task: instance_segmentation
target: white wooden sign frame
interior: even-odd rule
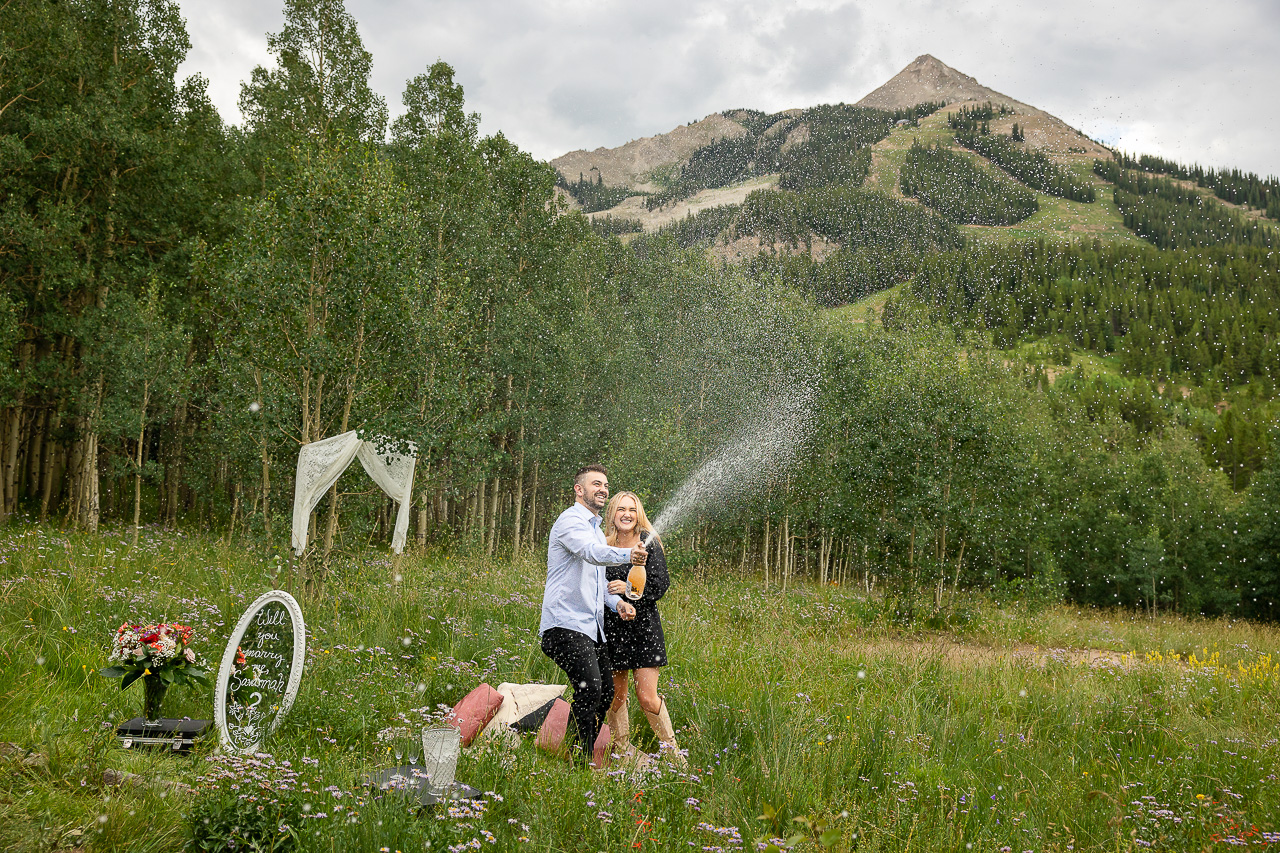
[[[230,637],[219,668],[214,701],[214,714],[222,749],[244,753],[258,752],[263,738],[274,732],[294,702],[303,672],[306,652],[306,635],[302,612],[296,600],[287,591],[273,590],[258,597],[242,615]],[[282,604],[290,616],[293,634],[293,651],[288,680],[279,708],[271,719],[266,731],[262,731],[252,744],[242,747],[236,745],[231,739],[227,725],[226,710],[229,682],[233,672],[237,651],[246,633],[264,607],[273,603]]]

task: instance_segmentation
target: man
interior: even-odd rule
[[[600,515],[609,497],[607,473],[600,465],[589,465],[577,471],[574,484],[575,503],[561,513],[551,529],[548,551],[548,571],[539,630],[542,650],[565,672],[574,690],[570,713],[576,735],[572,748],[589,763],[597,736],[613,697],[612,672],[604,636],[604,606],[612,608],[624,621],[635,618],[635,607],[608,591],[604,566],[625,563],[644,564],[648,553],[641,543],[630,549],[607,546],[600,528]]]

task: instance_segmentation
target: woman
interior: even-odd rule
[[[642,596],[634,602],[636,613],[634,620],[624,621],[609,609],[605,610],[605,634],[613,671],[614,697],[606,718],[611,730],[613,747],[625,753],[629,750],[628,673],[634,672],[635,691],[640,706],[663,747],[676,761],[684,765],[664,699],[657,692],[658,668],[667,664],[665,644],[657,603],[669,588],[669,576],[661,543],[649,522],[639,499],[634,493],[622,491],[610,500],[605,513],[605,541],[613,547],[630,548],[642,540],[649,550]],[[605,568],[609,592],[616,595],[626,594],[629,565],[617,565]]]

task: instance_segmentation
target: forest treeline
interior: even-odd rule
[[[1114,199],[1126,226],[1145,239],[1162,248],[1182,248],[1228,244],[1273,247],[1280,241],[1274,229],[1252,220],[1193,189],[1180,184],[1171,179],[1122,168],[1114,160],[1097,160],[1094,167],[1094,173],[1115,185]]]
[[[1264,211],[1266,216],[1273,219],[1280,219],[1280,178],[1270,176],[1264,179],[1256,174],[1236,169],[1207,169],[1199,165],[1187,166],[1176,161],[1145,154],[1135,157],[1124,152],[1115,152],[1115,161],[1121,168],[1138,170],[1193,182],[1200,187],[1211,189],[1218,198],[1254,209]]]
[[[176,79],[189,40],[172,1],[13,3],[0,20],[3,49],[0,206],[0,513],[93,529],[101,523],[193,525],[282,553],[288,546],[294,470],[299,445],[355,428],[390,451],[417,447],[411,537],[509,554],[540,546],[580,464],[603,460],[615,486],[635,489],[656,509],[697,465],[798,387],[812,404],[812,432],[797,436],[797,463],[758,492],[730,494],[666,536],[675,571],[709,560],[786,585],[798,577],[889,590],[903,612],[944,607],[958,589],[1198,612],[1277,616],[1277,440],[1263,420],[1275,388],[1275,260],[1258,248],[1212,248],[1186,252],[1078,246],[967,247],[958,227],[920,205],[840,182],[765,192],[625,244],[556,201],[556,173],[499,135],[483,137],[448,64],[438,61],[406,83],[398,119],[368,85],[372,59],[339,0],[288,0],[281,30],[267,37],[273,65],[255,69],[241,89],[242,126],[222,122],[200,78]],[[313,555],[360,547],[388,533],[395,508],[355,469],[336,485],[313,516]],[[1007,342],[1054,334],[1125,359],[1124,387],[1018,367],[987,343],[993,329]],[[752,235],[777,249],[820,236],[835,246],[823,260],[776,250],[737,266],[715,261],[698,244],[712,234]],[[915,297],[890,300],[880,321],[853,329],[825,318],[820,308],[913,279]],[[807,155],[798,141],[785,156],[817,156],[852,139],[862,115],[840,106]],[[1198,377],[1218,401],[1171,399],[1180,376]]]
[[[609,209],[619,204],[627,198],[638,193],[624,188],[608,187],[604,185],[602,175],[597,173],[594,181],[580,173],[577,182],[568,182],[557,171],[556,178],[556,185],[568,192],[587,214]]]
[[[974,248],[926,257],[912,283],[912,291],[945,321],[995,331],[998,342],[1009,343],[1023,337],[1067,336],[1076,346],[1102,354],[1116,353],[1123,373],[1161,380],[1179,380],[1195,385],[1215,383],[1224,390],[1256,380],[1267,398],[1273,396],[1280,378],[1280,257],[1259,248],[1233,246],[1169,251],[1118,245],[1050,244],[1038,242]]]

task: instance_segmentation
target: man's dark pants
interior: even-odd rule
[[[541,649],[565,672],[574,691],[571,703],[571,716],[576,739],[572,739],[574,747],[586,760],[590,760],[595,742],[614,696],[612,673],[606,643],[595,641],[578,631],[554,626],[542,632]]]

